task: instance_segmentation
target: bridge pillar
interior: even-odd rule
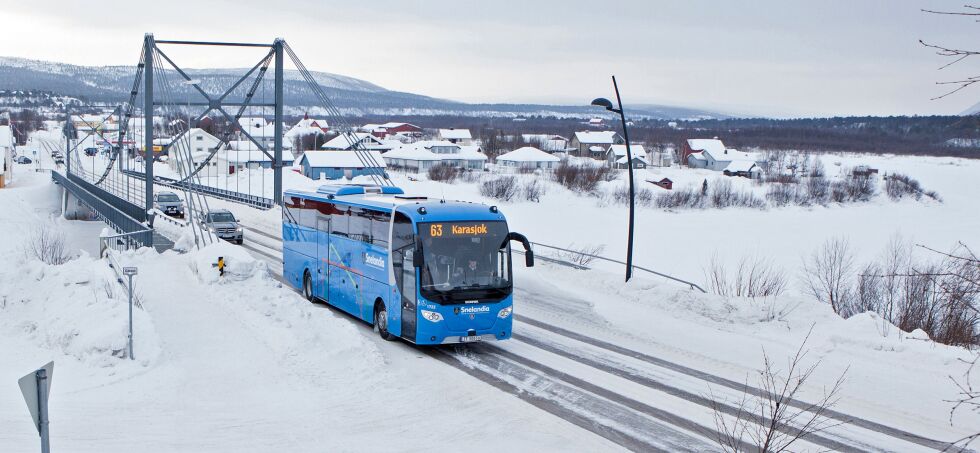
[[[98,216],[94,210],[82,202],[75,196],[70,193],[67,189],[61,188],[62,194],[62,214],[65,219],[72,220],[97,220]]]

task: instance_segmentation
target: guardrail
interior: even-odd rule
[[[139,248],[142,244],[135,238],[139,235],[144,234],[144,231],[136,231],[138,232],[125,233],[108,236],[100,236],[100,256],[106,256],[109,250],[124,251]]]
[[[214,187],[185,181],[180,181],[164,177],[154,176],[154,183],[181,190],[190,190],[205,195],[255,207],[262,209],[271,209],[274,205],[274,200],[263,197]],[[130,176],[138,178],[145,178],[145,174],[141,172],[130,170],[124,170],[124,173]]]
[[[129,246],[148,247],[153,246],[153,232],[140,222],[96,195],[79,184],[72,178],[55,171],[51,173],[52,179],[74,195],[82,202],[92,208],[99,218],[126,237],[124,241]]]
[[[535,242],[531,242],[532,245],[557,250],[562,252],[569,253],[592,258],[623,265],[626,266],[625,262],[601,256],[588,253]],[[696,289],[704,293],[708,292],[697,284],[682,279],[634,264],[632,268],[639,270],[664,278],[687,285],[692,289]],[[545,257],[536,254],[534,258],[576,268],[581,270],[590,269],[586,266],[557,258]]]

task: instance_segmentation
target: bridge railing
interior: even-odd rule
[[[98,217],[126,238],[119,239],[127,247],[148,247],[153,245],[153,231],[135,219],[85,188],[82,184],[76,182],[76,178],[68,177],[57,171],[51,172],[52,179],[74,195],[83,203],[93,209]]]

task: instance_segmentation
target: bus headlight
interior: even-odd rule
[[[512,314],[512,306],[510,306],[500,310],[498,313],[498,318],[504,319],[508,317]]]
[[[443,320],[443,316],[437,312],[425,310],[420,310],[422,317],[431,322],[438,322]]]

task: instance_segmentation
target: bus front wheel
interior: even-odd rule
[[[380,301],[376,301],[374,321],[374,329],[378,332],[382,339],[389,341],[393,341],[397,338],[389,332],[387,326],[387,311],[383,302]]]
[[[303,295],[307,300],[313,302],[312,283],[311,277],[309,271],[305,271],[303,279]]]

